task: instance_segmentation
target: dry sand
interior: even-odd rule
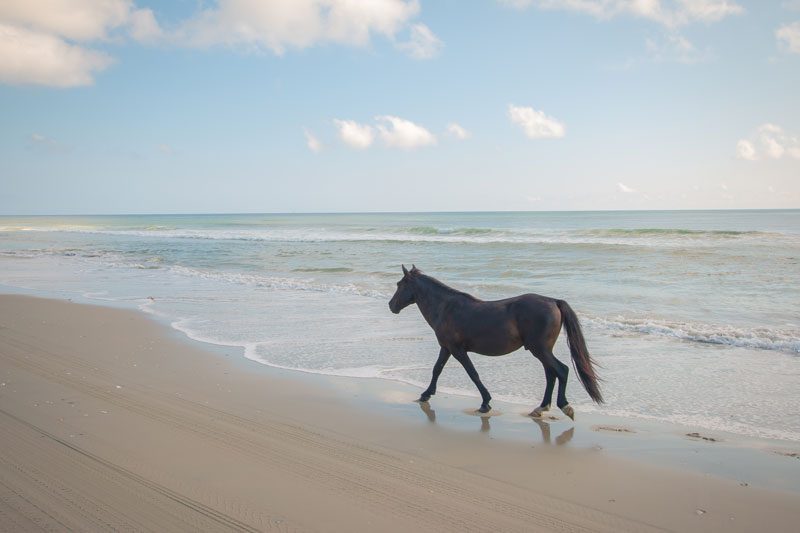
[[[180,338],[175,332],[137,312],[20,296],[2,295],[0,305],[0,531],[76,530],[81,531],[461,531],[795,531],[800,517],[800,494],[747,486],[701,474],[659,468],[610,456],[600,451],[538,446],[452,431],[421,422],[417,424],[357,407],[334,391],[287,372],[276,371],[242,359],[240,352],[212,349]]]

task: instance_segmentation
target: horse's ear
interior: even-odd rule
[[[413,264],[412,263],[412,268],[411,273],[415,273],[419,272],[419,271],[415,265]]]
[[[404,274],[405,277],[407,277],[409,276],[409,272],[404,265],[400,265],[402,266],[402,270]]]

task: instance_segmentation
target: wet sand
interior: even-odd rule
[[[463,414],[471,399],[460,398],[458,408],[447,408],[448,399],[434,397],[430,405],[412,404],[407,389],[367,380],[310,379],[245,360],[237,350],[209,347],[189,341],[138,312],[16,295],[1,295],[0,308],[0,531],[78,530],[197,531],[660,531],[794,531],[799,516],[800,492],[776,490],[701,473],[626,460],[596,447],[560,446],[586,427],[572,427],[563,418],[535,423],[495,405],[499,416],[488,419]],[[540,442],[508,438],[486,426],[518,418],[542,435]],[[606,425],[589,433],[630,440],[639,438],[638,429]],[[466,432],[447,423],[451,417],[475,428]],[[686,436],[688,446],[717,444]]]

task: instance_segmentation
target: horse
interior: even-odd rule
[[[557,405],[570,419],[574,420],[574,410],[569,404],[565,394],[569,368],[553,355],[552,349],[563,327],[566,331],[572,360],[580,381],[592,400],[599,404],[604,402],[600,391],[594,362],[587,349],[578,318],[567,302],[531,293],[496,301],[484,301],[448,286],[413,266],[410,271],[402,265],[403,277],[398,283],[396,291],[388,305],[394,315],[415,302],[426,321],[433,330],[440,346],[439,356],[434,366],[430,386],[420,395],[419,402],[427,402],[436,392],[438,378],[451,355],[460,362],[481,394],[482,402],[478,412],[489,413],[491,396],[481,380],[469,357],[468,352],[489,356],[503,356],[524,347],[542,362],[546,378],[546,386],[542,403],[528,415],[537,418],[549,411],[554,387],[558,380]]]

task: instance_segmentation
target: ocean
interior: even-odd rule
[[[0,285],[16,291],[141,309],[196,340],[243,348],[246,357],[270,366],[319,374],[397,380],[425,388],[438,353],[435,337],[414,305],[393,316],[387,304],[401,275],[401,264],[413,265],[449,285],[488,301],[530,292],[567,300],[580,316],[590,352],[599,364],[605,405],[594,405],[572,372],[567,395],[576,411],[661,421],[755,437],[800,443],[800,210],[762,211],[693,211],[178,215],[0,217]],[[471,357],[493,398],[534,408],[544,389],[544,374],[540,362],[523,350],[502,358]],[[439,391],[467,396],[465,407],[479,404],[477,391],[457,362],[451,359],[439,381]],[[554,349],[557,357],[570,364],[563,333]]]

